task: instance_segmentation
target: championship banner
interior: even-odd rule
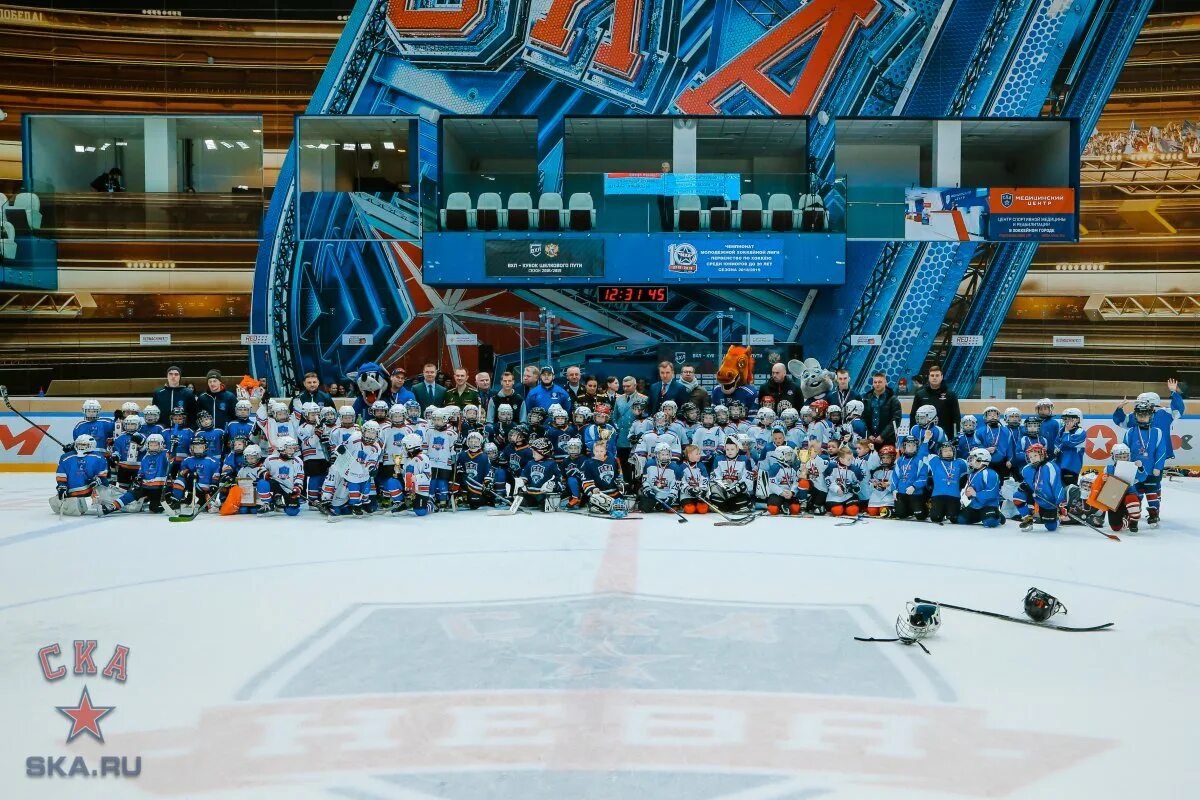
[[[602,277],[604,273],[604,242],[600,239],[563,239],[540,241],[502,239],[487,240],[484,244],[484,264],[486,277]]]
[[[741,178],[739,173],[637,173],[614,172],[605,174],[604,189],[606,195],[657,195],[670,196],[693,195],[704,197],[720,197],[732,201],[740,196]]]
[[[692,279],[769,279],[782,277],[784,265],[784,246],[782,242],[765,237],[758,239],[720,239],[706,238],[693,242],[665,242],[666,267],[663,276],[674,277],[687,276]]]

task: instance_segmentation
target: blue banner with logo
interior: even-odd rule
[[[765,238],[754,239],[734,238],[727,239],[708,237],[701,239],[665,243],[666,266],[663,274],[666,278],[685,276],[704,279],[755,280],[783,278],[785,256],[783,243],[777,239]]]
[[[693,195],[704,197],[720,197],[730,200],[740,197],[741,177],[736,173],[605,173],[604,190],[606,195],[659,195],[670,196]]]
[[[1077,226],[1075,214],[992,214],[988,218],[987,238],[993,241],[1017,241],[1021,240],[1040,241],[1073,241],[1076,237]]]

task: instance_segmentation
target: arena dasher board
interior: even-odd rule
[[[428,199],[437,177],[437,122],[442,114],[538,117],[542,190],[561,189],[562,119],[575,115],[804,115],[812,118],[810,145],[820,175],[832,168],[834,119],[839,116],[970,117],[1034,117],[1047,114],[1078,119],[1078,136],[1089,136],[1150,6],[1150,0],[699,0],[463,0],[455,6],[423,0],[359,0],[308,109],[309,115],[386,115],[419,117],[421,196]],[[600,305],[586,291],[433,289],[421,283],[420,209],[407,199],[339,194],[309,217],[302,232],[295,212],[297,151],[292,145],[272,199],[256,267],[252,331],[271,335],[271,346],[254,348],[253,369],[278,387],[295,385],[306,369],[342,374],[366,360],[412,363],[425,356],[459,364],[455,345],[438,354],[442,333],[472,332],[493,346],[501,365],[517,361],[516,319],[549,308],[561,322],[556,354],[559,358],[624,355],[667,341],[716,341],[717,309],[750,315],[752,331],[803,344],[804,353],[866,377],[877,368],[897,377],[918,372],[968,263],[985,258],[986,272],[958,333],[981,336],[984,347],[950,348],[945,372],[959,393],[973,384],[1038,245],[856,240],[847,243],[845,284],[809,295],[808,288],[680,288],[663,307]],[[881,333],[878,347],[850,347],[850,334]],[[343,334],[370,334],[371,345],[344,345]],[[840,197],[824,198],[835,215]]]

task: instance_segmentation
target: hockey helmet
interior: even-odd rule
[[[377,442],[381,434],[381,427],[376,420],[368,420],[362,426],[362,438],[364,442],[371,443]]]
[[[995,406],[988,406],[984,411],[984,419],[985,423],[998,422],[1002,416],[999,408]]]
[[[231,452],[238,454],[242,454],[248,445],[249,443],[245,436],[239,435],[232,439],[230,445]]]
[[[670,423],[669,419],[665,412],[659,411],[653,415],[653,422],[656,429],[661,429],[666,430]]]
[[[206,438],[201,436],[195,436],[192,440],[189,446],[189,453],[194,456],[204,456],[207,452],[208,446],[208,442]]]
[[[824,418],[827,410],[829,407],[829,402],[823,399],[813,400],[807,407],[812,411],[814,420],[820,420]]]
[[[524,423],[517,423],[509,432],[509,442],[517,446],[522,446],[528,444],[531,431],[529,426]]]
[[[775,409],[777,413],[782,414],[783,411],[794,407],[793,403],[786,399],[781,399],[775,404]]]
[[[699,419],[701,426],[708,428],[716,424],[716,417],[715,410],[710,406],[706,407],[700,412]]]
[[[1064,605],[1056,598],[1048,593],[1031,586],[1026,595],[1024,601],[1024,611],[1033,620],[1037,622],[1045,622],[1057,613],[1068,613]]]
[[[337,409],[329,406],[322,406],[319,411],[319,418],[321,423],[327,425],[332,425],[336,424],[337,418]]]
[[[606,403],[598,403],[593,410],[593,421],[598,425],[602,425],[607,424],[611,416],[611,407]]]
[[[1025,452],[1027,460],[1030,465],[1037,466],[1045,463],[1047,455],[1046,447],[1039,442],[1031,443],[1026,449]]]
[[[831,404],[826,410],[825,415],[827,420],[832,424],[837,425],[842,423],[843,415],[842,408],[836,404]]]
[[[717,425],[725,425],[729,423],[730,419],[730,413],[728,407],[722,404],[718,404],[713,408],[714,418]]]
[[[475,404],[468,403],[462,410],[462,415],[463,419],[474,424],[479,421],[480,413],[480,407]]]
[[[920,442],[915,435],[909,434],[903,439],[903,448],[905,455],[913,456],[919,451]]]
[[[770,395],[763,395],[759,400],[760,407],[770,408],[770,409],[774,410],[776,403],[774,396]]]
[[[1023,422],[1023,428],[1026,435],[1033,436],[1039,435],[1041,427],[1042,419],[1037,416],[1027,416]]]
[[[965,434],[970,435],[977,431],[978,423],[978,419],[973,415],[966,415],[960,419],[960,426]]]
[[[1152,419],[1155,412],[1155,406],[1147,400],[1143,400],[1135,403],[1134,408],[1134,416],[1139,425],[1146,428]]]
[[[575,425],[579,427],[586,425],[592,416],[591,408],[583,405],[577,405],[572,412],[572,419]],[[530,414],[531,419],[533,411],[531,409]]]
[[[143,423],[141,418],[136,414],[123,417],[121,424],[121,430],[125,433],[137,433],[140,429]]]
[[[499,457],[499,447],[493,442],[486,442],[483,449],[490,461],[496,461]]]
[[[484,437],[480,431],[475,430],[468,433],[463,441],[468,452],[473,453],[478,453],[483,449],[484,441]]]
[[[290,436],[284,436],[279,439],[278,444],[278,450],[284,459],[289,459],[294,458],[299,448],[299,445],[296,439]]]
[[[678,415],[678,404],[672,400],[666,400],[659,405],[659,410],[667,414],[672,420]]]
[[[448,426],[450,419],[449,408],[434,408],[429,418],[434,428],[441,430]]]
[[[577,456],[581,454],[583,450],[583,443],[578,437],[571,437],[566,443],[564,449],[569,456]]]
[[[95,449],[95,439],[91,436],[87,434],[81,434],[75,438],[73,445],[75,452],[80,455],[84,455]]]
[[[800,408],[799,411],[800,418],[806,425],[811,423],[816,418],[816,412],[811,406],[805,405]]]
[[[865,410],[865,406],[861,400],[851,400],[846,403],[844,411],[845,417],[849,420],[853,420],[861,417]]]
[[[880,464],[885,467],[892,466],[895,462],[897,455],[897,449],[892,445],[888,444],[881,447],[879,451],[879,456]]]
[[[552,456],[553,448],[549,440],[543,437],[538,437],[531,442],[530,446],[534,453],[538,454],[543,458],[548,458]]]
[[[672,449],[670,444],[666,442],[658,442],[655,446],[653,451],[655,462],[660,465],[669,464],[672,458]]]
[[[684,403],[680,410],[680,412],[685,422],[689,424],[694,424],[699,421],[700,416],[699,409],[694,402],[688,402]]]
[[[793,448],[788,445],[781,445],[773,450],[773,456],[777,461],[786,466],[791,465],[794,459],[795,454]]]
[[[263,457],[261,448],[257,445],[251,444],[245,448],[242,454],[245,461],[248,465],[255,466],[261,462]]]
[[[346,425],[348,423],[353,424],[355,420],[356,416],[355,412],[352,406],[348,405],[344,405],[339,408],[337,413],[339,421],[342,425]]]
[[[147,452],[154,454],[161,452],[166,449],[166,443],[164,438],[161,434],[155,433],[147,437],[146,442]]]
[[[951,460],[955,458],[957,454],[957,447],[955,443],[949,439],[944,439],[938,446],[938,457],[944,460]]]
[[[504,403],[497,406],[496,411],[496,419],[500,422],[506,424],[512,422],[514,415],[514,410],[512,406],[506,403]]]
[[[1005,409],[1003,416],[1006,423],[1014,427],[1021,424],[1022,418],[1022,412],[1017,407],[1009,407]]]
[[[1138,395],[1135,402],[1147,401],[1151,402],[1155,407],[1161,404],[1161,398],[1156,392],[1143,392]]]
[[[395,426],[402,426],[407,420],[406,408],[402,404],[396,403],[391,405],[388,411],[388,420]]]
[[[144,407],[142,416],[146,424],[158,424],[161,417],[161,410],[155,405],[151,404]]]
[[[779,415],[779,419],[784,425],[786,429],[791,429],[800,421],[800,413],[792,406],[781,411]]]
[[[251,414],[252,408],[252,403],[247,399],[240,399],[235,404],[235,417],[240,420],[247,420]]]
[[[93,421],[99,418],[102,408],[98,400],[94,399],[86,399],[82,405],[82,410],[87,421]]]
[[[1113,461],[1129,461],[1131,458],[1131,450],[1127,444],[1122,443],[1118,443],[1111,448],[1110,457]]]
[[[290,413],[288,407],[285,403],[276,401],[270,404],[268,410],[271,418],[278,422],[282,422],[286,421]]]
[[[1080,475],[1078,479],[1078,486],[1081,494],[1085,496],[1090,495],[1091,490],[1096,478],[1096,473],[1088,471]]]
[[[915,416],[916,424],[923,427],[936,423],[938,418],[937,409],[932,405],[926,404],[919,407],[916,412]]]
[[[421,407],[418,401],[413,398],[411,398],[404,403],[407,420],[414,421],[421,418]]]
[[[377,420],[386,420],[389,412],[389,407],[386,401],[380,399],[372,403],[370,409],[372,417]]]
[[[212,414],[205,410],[203,410],[198,412],[196,417],[199,428],[209,429],[213,427],[214,421]]]
[[[531,426],[543,425],[548,416],[547,410],[539,406],[535,406],[527,411],[527,420]]]
[[[405,449],[407,455],[410,457],[414,456],[422,452],[424,443],[423,439],[419,434],[413,433],[409,433],[404,436],[402,440],[402,444]]]
[[[123,416],[128,415],[136,415],[140,414],[140,408],[136,402],[128,401],[123,403],[121,409]]]
[[[321,408],[317,403],[309,401],[301,404],[301,412],[304,419],[311,424],[316,424],[319,420]]]
[[[438,408],[434,405],[430,404],[424,408],[422,413],[422,417],[427,420],[431,420],[433,412]]]
[[[755,422],[759,427],[768,428],[776,421],[776,413],[771,408],[760,407],[755,415]]]
[[[1043,398],[1038,400],[1035,406],[1035,411],[1044,418],[1049,418],[1053,413],[1054,404],[1052,400],[1048,398]]]
[[[647,398],[638,394],[630,403],[631,410],[635,412],[645,412],[647,405]]]
[[[991,455],[987,449],[983,448],[973,448],[968,455],[968,465],[975,469],[981,469],[990,465],[991,459]]]
[[[905,611],[896,618],[895,628],[899,641],[907,645],[911,645],[934,635],[940,626],[940,609],[937,605],[930,603],[907,602]]]

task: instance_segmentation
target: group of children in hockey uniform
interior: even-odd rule
[[[372,403],[364,421],[352,409],[264,399],[255,412],[249,400],[237,401],[234,420],[220,430],[203,411],[192,430],[182,409],[173,409],[165,422],[158,408],[127,403],[112,419],[102,418],[99,402],[89,399],[59,468],[53,508],[60,513],[85,514],[95,493],[95,512],[211,510],[228,514],[299,513],[303,504],[332,516],[412,513],[499,506],[622,516],[630,496],[642,512],[749,514],[762,504],[767,514],[889,517],[995,527],[1016,518],[1023,530],[1073,521],[1098,526],[1104,517],[1084,503],[1092,476],[1082,474],[1085,436],[1080,409],[1068,408],[1056,419],[1050,399],[1039,400],[1034,416],[988,406],[982,418],[963,416],[956,440],[946,437],[932,405],[917,408],[914,426],[897,444],[874,447],[865,434],[862,401],[850,400],[844,409],[819,398],[800,408],[767,402],[749,418],[742,402],[700,409],[667,401],[651,416],[643,397],[633,400],[629,464],[620,464],[609,406],[530,408],[525,422],[515,422],[511,406],[499,405],[493,424],[485,421],[482,409]],[[1128,419],[1119,409],[1113,421],[1129,428],[1104,471],[1112,475],[1115,461],[1136,461],[1137,476],[1121,506],[1106,513],[1112,530],[1137,530],[1144,499],[1151,527],[1157,525],[1173,415],[1151,392],[1140,396]]]

